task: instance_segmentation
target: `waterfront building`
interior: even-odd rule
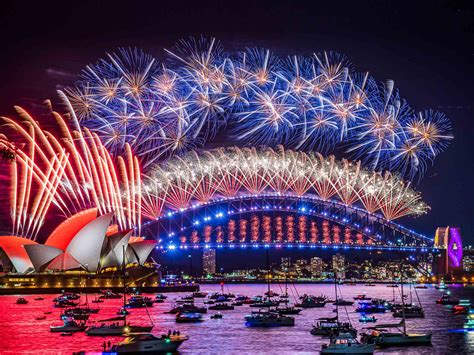
[[[322,258],[318,257],[314,257],[310,259],[310,269],[311,277],[315,278],[320,277],[321,277],[323,270],[324,263],[323,262]]]
[[[345,278],[345,257],[342,255],[338,253],[339,254],[333,255],[332,262],[333,269],[336,277],[343,279]]]
[[[216,250],[214,249],[205,249],[203,252],[203,274],[206,275],[212,275],[216,273]]]

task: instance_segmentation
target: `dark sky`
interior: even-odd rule
[[[36,110],[44,99],[57,100],[55,89],[71,83],[81,68],[120,46],[141,47],[159,58],[164,47],[170,47],[179,38],[202,34],[219,38],[227,50],[239,49],[245,46],[265,46],[282,55],[293,54],[309,55],[326,50],[335,50],[348,56],[358,71],[368,71],[379,80],[393,79],[402,96],[417,110],[433,108],[444,112],[453,122],[455,139],[449,149],[438,158],[418,187],[432,209],[428,215],[415,219],[405,219],[403,223],[426,234],[433,234],[436,227],[446,225],[461,226],[465,241],[474,242],[474,174],[473,163],[474,127],[473,108],[474,9],[471,1],[330,1],[259,1],[247,6],[244,1],[219,1],[213,4],[201,1],[186,2],[176,1],[129,1],[125,3],[83,0],[74,2],[25,1],[3,2],[0,8],[0,115],[13,115],[13,104]]]

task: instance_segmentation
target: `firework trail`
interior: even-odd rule
[[[367,74],[353,71],[347,59],[336,53],[324,53],[308,58],[297,56],[278,58],[268,50],[253,48],[229,55],[215,39],[192,39],[179,41],[175,47],[165,51],[168,59],[161,63],[151,56],[135,49],[122,49],[95,64],[87,66],[76,86],[66,91],[72,107],[81,123],[96,132],[112,153],[125,152],[126,142],[141,159],[146,169],[170,156],[183,153],[212,141],[218,131],[223,130],[231,144],[275,147],[280,144],[293,149],[316,150],[324,154],[332,153],[338,147],[346,150],[352,158],[359,159],[371,169],[397,171],[409,179],[422,176],[428,166],[447,146],[452,138],[450,123],[443,114],[429,110],[417,113],[401,98],[392,81],[381,84]]]
[[[100,141],[99,136],[87,129],[79,130],[70,130],[64,118],[56,112],[51,112],[60,130],[60,137],[42,129],[36,121],[23,108],[15,107],[21,119],[17,120],[3,117],[6,126],[21,137],[11,142],[6,135],[0,135],[0,148],[8,149],[15,154],[11,161],[11,173],[10,212],[12,223],[13,234],[35,239],[52,204],[66,217],[92,207],[98,207],[100,213],[115,212],[115,221],[121,229],[130,228],[141,225],[141,191],[138,187],[141,183],[141,174],[138,160],[133,154],[127,143],[125,147],[124,157],[118,156],[115,162],[111,155]],[[79,127],[73,116],[72,125]]]

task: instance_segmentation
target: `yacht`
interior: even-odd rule
[[[438,304],[447,305],[455,305],[459,303],[459,300],[452,298],[449,293],[444,293],[440,298],[436,300],[437,305]]]
[[[119,299],[123,297],[120,294],[112,292],[111,290],[104,290],[106,291],[101,291],[101,296],[99,296],[99,299]]]
[[[403,308],[396,310],[393,314],[394,317],[403,318],[403,312],[405,317],[406,318],[424,318],[425,316],[423,309],[421,307],[414,305],[409,305],[411,306],[406,306]]]
[[[358,341],[356,337],[349,333],[340,333],[338,336],[331,338],[330,343],[322,345],[321,354],[373,354],[375,349],[375,344],[364,344]]]
[[[16,304],[28,304],[28,302],[25,298],[21,297],[16,300]]]
[[[354,302],[345,300],[343,299],[340,299],[336,300],[333,304],[333,305],[340,306],[350,306],[354,304]]]
[[[357,307],[355,311],[357,312],[364,313],[384,313],[388,310],[387,309],[384,305],[369,303],[359,303],[359,306]]]
[[[259,302],[258,302],[250,304],[250,307],[259,308],[265,308],[274,307],[278,306],[280,302],[275,300],[271,300],[270,298],[266,298]]]
[[[275,308],[275,311],[282,315],[298,315],[301,311],[302,309],[290,306],[286,306],[284,307],[279,307]]]
[[[183,312],[184,313],[179,313],[176,317],[176,322],[179,323],[195,323],[204,321],[204,320],[201,313]]]
[[[373,323],[377,321],[377,318],[376,320],[375,316],[370,317],[365,315],[361,315],[360,319],[359,317],[359,322],[364,323],[369,323],[369,322]]]
[[[295,306],[303,308],[320,308],[325,307],[325,306],[327,302],[327,298],[323,296],[320,297],[306,296],[302,299],[301,303],[296,304]]]
[[[338,321],[336,317],[333,318],[322,318],[315,324],[310,332],[312,335],[323,336],[330,336],[335,334],[344,333],[349,333],[356,337],[358,331],[349,323],[343,323]]]
[[[253,312],[249,315],[245,316],[246,326],[251,327],[269,327],[290,326],[294,326],[295,322],[294,318],[279,314],[279,313],[271,311],[263,311],[261,310],[257,312]]]
[[[215,314],[210,317],[212,319],[222,319],[223,317],[223,315],[219,312]]]
[[[207,308],[205,307],[198,307],[193,304],[182,304],[171,309],[168,313],[175,314],[184,312],[201,313],[207,313]]]
[[[86,330],[86,327],[85,322],[79,322],[79,323],[71,319],[65,319],[63,325],[59,326],[50,326],[50,332],[81,332]]]
[[[126,315],[117,317],[103,320],[98,322],[105,322],[98,326],[93,326],[89,327],[86,331],[86,335],[93,336],[98,336],[115,335],[119,336],[123,334],[132,333],[145,332],[149,332],[153,329],[153,325],[147,326],[142,326],[132,325],[126,322]]]
[[[234,306],[230,305],[229,305],[226,303],[218,303],[209,307],[209,310],[217,310],[221,311],[226,310],[234,310]]]
[[[148,333],[139,333],[137,334],[129,334],[127,338],[122,342],[111,347],[110,352],[119,354],[124,353],[131,353],[135,354],[142,353],[175,353],[179,347],[189,337],[183,336],[179,336],[173,335],[168,337],[166,336],[157,337]]]
[[[370,334],[363,334],[362,341],[381,347],[391,347],[406,346],[427,345],[431,345],[431,339],[432,335],[431,333],[425,334],[412,334],[400,332],[390,332],[383,330],[378,330]]]
[[[136,295],[131,297],[125,305],[126,308],[135,308],[152,307],[154,302],[151,298],[138,295]]]
[[[207,294],[206,292],[194,292],[193,295],[194,298],[206,298]]]

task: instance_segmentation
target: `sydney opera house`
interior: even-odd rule
[[[49,236],[43,245],[32,240],[14,236],[0,236],[0,264],[5,272],[21,274],[61,272],[79,270],[90,273],[96,273],[111,269],[119,270],[125,265],[143,266],[154,247],[156,242],[137,237],[131,237],[132,230],[119,231],[117,225],[111,225],[113,213],[104,214],[99,216],[97,208],[93,208],[76,214],[62,222]]]

